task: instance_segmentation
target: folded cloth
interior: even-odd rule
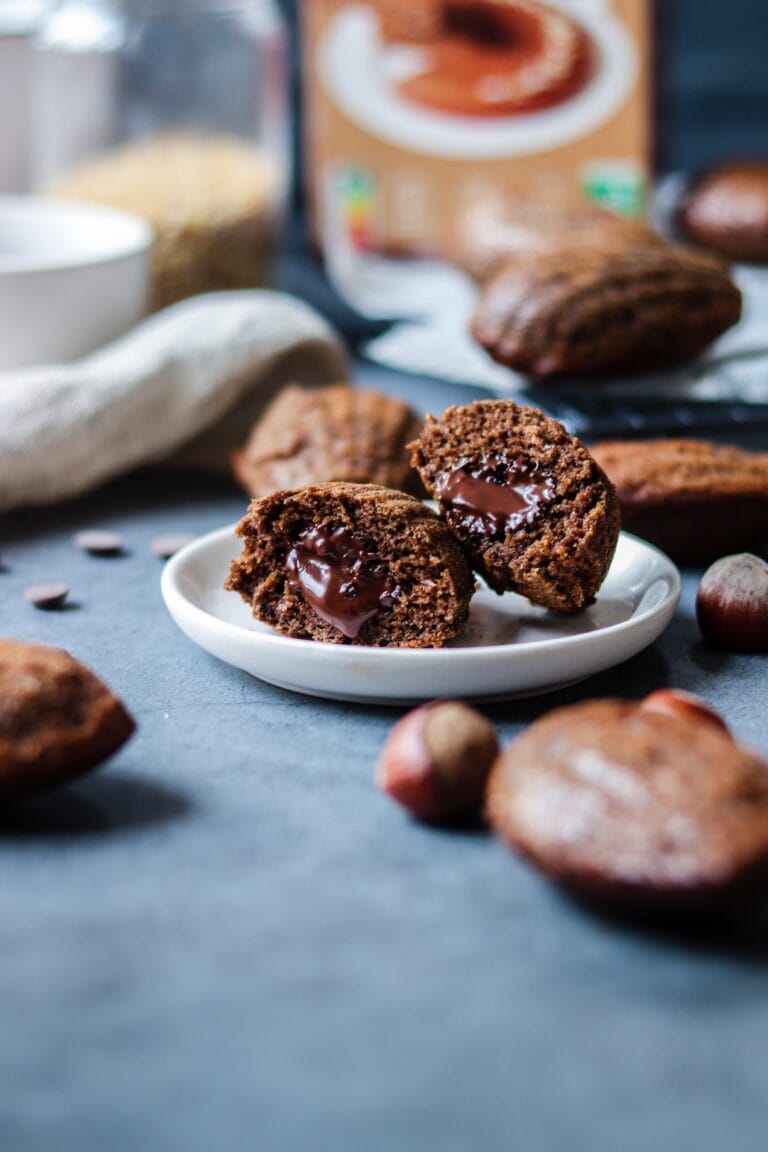
[[[251,424],[274,393],[289,380],[315,386],[344,380],[347,372],[346,354],[338,337],[320,315],[295,298],[278,293],[254,290],[197,296],[154,315],[124,337],[77,363],[39,367],[0,374],[0,511],[24,505],[48,503],[71,497],[134,467],[174,457],[184,465],[212,468],[227,467],[230,448],[245,440]]]

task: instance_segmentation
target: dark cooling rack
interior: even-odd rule
[[[663,401],[656,397],[646,400],[639,395],[619,399],[599,393],[599,385],[592,385],[589,391],[577,385],[539,387],[532,383],[528,393],[532,401],[565,423],[579,435],[595,437],[617,436],[623,438],[639,438],[674,434],[689,435],[715,435],[733,433],[735,429],[757,432],[768,429],[768,357],[765,357],[765,403],[748,402],[734,398],[713,400],[694,399]],[[676,222],[679,206],[691,183],[692,175],[676,171],[662,179],[655,190],[650,221],[660,234],[673,241],[684,241]],[[727,363],[722,367],[727,375]]]
[[[730,401],[685,401],[661,402],[657,399],[645,401],[638,399],[617,400],[600,396],[597,385],[591,393],[575,393],[569,389],[556,389],[549,385],[541,388],[533,386],[525,393],[531,402],[561,421],[573,432],[584,437],[646,438],[651,436],[684,435],[715,435],[731,433],[737,428],[751,431],[768,430],[768,405]]]

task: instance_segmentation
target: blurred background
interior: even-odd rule
[[[656,68],[657,72],[656,161],[658,170],[695,169],[730,156],[761,154],[768,150],[768,123],[764,112],[768,103],[768,72],[765,63],[768,18],[763,0],[738,0],[730,5],[719,0],[665,0],[656,4]],[[28,54],[18,39],[26,39],[40,18],[55,6],[42,0],[0,0],[0,80],[4,86],[3,114],[0,118],[0,191],[20,191],[25,179],[18,156],[29,149],[22,132],[26,116],[25,75],[19,62]],[[298,47],[298,0],[276,0],[291,34],[294,122],[294,205],[302,204],[301,123],[301,71]]]
[[[297,380],[309,387],[347,380],[436,413],[493,392],[478,380],[439,378],[433,364],[472,355],[480,373],[510,374],[468,341],[466,317],[438,306],[421,373],[395,370],[369,346],[420,325],[367,317],[342,300],[309,238],[298,8],[329,11],[334,0],[0,0],[0,194],[39,189],[122,209],[122,223],[30,194],[0,214],[0,497],[4,507],[0,633],[65,646],[95,669],[141,719],[137,738],[114,770],[4,822],[0,908],[3,926],[0,1152],[103,1152],[108,1148],[173,1152],[459,1149],[721,1152],[721,1148],[764,1150],[767,918],[684,933],[593,917],[550,891],[473,826],[461,835],[420,829],[373,795],[373,762],[393,721],[392,709],[307,699],[258,682],[200,652],[172,625],[159,596],[158,540],[201,538],[242,517],[248,496],[230,474],[231,450],[245,446],[275,388]],[[768,157],[768,0],[656,0],[653,166],[661,177],[742,156]],[[612,386],[526,383],[524,395],[585,435],[704,435],[766,450],[768,275],[746,264],[736,271],[757,324],[733,324],[734,368],[688,379],[688,364]],[[684,603],[663,640],[627,663],[555,695],[492,706],[506,740],[548,708],[594,695],[640,697],[665,684],[708,696],[738,737],[766,750],[764,660],[709,650],[695,624],[696,571],[685,571]],[[83,529],[108,530],[126,545],[99,559],[72,544]],[[39,611],[28,595],[40,581],[64,581],[65,610]],[[180,471],[200,445],[217,450],[219,473]],[[426,294],[407,266],[389,298]],[[214,293],[208,289],[267,284],[293,293]],[[349,196],[365,241],[365,180]],[[764,352],[753,360],[738,353],[756,330]],[[218,606],[226,564],[208,569]],[[611,601],[633,611],[643,584]],[[647,0],[604,0],[631,15]],[[561,0],[597,10],[603,0]],[[441,264],[438,289],[453,271]]]
[[[657,137],[656,154],[657,170],[695,169],[731,156],[764,154],[768,148],[768,123],[765,112],[768,102],[768,70],[764,64],[768,38],[768,17],[764,0],[736,0],[731,5],[720,0],[656,0]],[[280,0],[280,7],[296,38],[299,0]],[[301,71],[297,55],[294,59],[294,86],[298,98]],[[301,199],[299,180],[297,198]]]
[[[413,179],[403,195],[434,197],[424,181],[434,177],[425,164],[409,173],[414,152],[380,149],[374,133],[358,134],[362,151],[355,157],[355,116],[331,119],[331,101],[318,82],[310,94],[306,62],[307,12],[333,11],[332,4],[303,5],[299,0],[0,0],[0,193],[41,191],[77,200],[93,200],[145,218],[155,232],[150,305],[153,309],[207,290],[273,284],[308,300],[340,328],[353,346],[378,333],[395,314],[388,300],[366,309],[364,288],[344,266],[344,249],[328,277],[318,256],[318,238],[330,250],[326,221],[319,238],[318,200],[338,155],[353,155],[360,171],[351,170],[353,211],[378,194],[380,202]],[[658,177],[674,172],[690,173],[727,159],[767,154],[768,71],[765,67],[766,11],[762,0],[741,0],[732,6],[715,0],[676,0],[653,5],[653,65],[635,94],[630,154],[644,159],[639,205],[646,196],[645,137],[651,124],[653,169]],[[315,175],[307,160],[307,101],[314,109]],[[389,192],[365,187],[377,167],[388,167]],[[341,124],[346,135],[334,158],[326,145]],[[308,223],[309,189],[315,183],[314,237]],[[577,11],[592,8],[598,0],[566,0]],[[624,12],[645,11],[646,0],[630,0]],[[388,295],[402,298],[401,284],[393,279]],[[454,183],[473,179],[469,162]],[[483,167],[495,180],[504,162]],[[539,162],[523,156],[516,166]],[[169,149],[168,131],[178,137]],[[480,373],[474,383],[491,383]],[[604,146],[598,131],[594,147]]]

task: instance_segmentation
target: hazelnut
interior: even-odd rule
[[[697,593],[696,612],[700,630],[707,641],[729,650],[744,652],[768,652],[768,563],[748,552],[725,557],[715,562],[704,574]]]
[[[499,749],[493,726],[475,710],[459,702],[450,700],[431,703],[409,713],[396,724],[383,747],[378,763],[377,782],[381,789],[420,819],[431,822],[447,822],[470,814],[482,805],[487,776]]]
[[[714,711],[703,699],[691,693],[682,690],[665,688],[653,692],[642,701],[640,706],[642,710],[672,715],[685,715],[707,721],[728,732],[728,728],[721,716]]]

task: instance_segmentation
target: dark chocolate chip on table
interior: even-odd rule
[[[57,609],[63,605],[69,593],[69,589],[66,584],[52,582],[29,587],[25,592],[25,599],[34,607],[42,609]]]
[[[192,534],[184,533],[169,533],[154,538],[150,543],[150,550],[152,554],[162,559],[168,559],[183,547],[189,543],[195,538]]]
[[[100,556],[116,556],[123,552],[124,545],[122,537],[118,533],[102,530],[85,530],[75,534],[74,541],[76,547],[90,554]]]

